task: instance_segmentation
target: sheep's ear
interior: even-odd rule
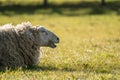
[[[34,34],[37,34],[38,32],[38,31],[37,27],[34,27],[29,30]]]

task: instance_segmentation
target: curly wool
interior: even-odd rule
[[[24,66],[29,66],[37,64],[39,62],[40,50],[39,48],[41,47],[39,46],[35,43],[33,42],[35,42],[32,34],[30,33],[32,33],[31,29],[33,28],[31,24],[29,23],[23,23],[21,24],[20,24],[15,27],[13,25],[9,24],[3,25],[5,26],[0,27],[0,68],[7,67],[11,67],[15,68],[13,67]]]

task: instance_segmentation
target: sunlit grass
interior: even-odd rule
[[[1,19],[0,24],[2,25],[8,23],[12,23],[15,25],[22,22],[26,21],[30,21],[33,25],[41,25],[45,26],[52,31],[57,34],[60,38],[60,43],[59,43],[57,48],[56,49],[46,48],[42,48],[42,52],[40,62],[37,66],[30,68],[22,68],[15,70],[7,70],[3,72],[1,70],[0,75],[0,79],[7,80],[53,80],[51,79],[58,80],[69,80],[67,79],[74,80],[119,80],[120,78],[120,18],[115,11],[109,14],[95,14],[97,15],[91,14],[80,14],[83,13],[88,13],[91,8],[87,9],[86,8],[82,10],[79,9],[74,12],[66,11],[67,9],[66,8],[60,9],[58,10],[63,12],[63,14],[56,13],[54,10],[52,14],[47,14],[53,9],[49,8],[48,7],[45,11],[42,7],[42,9],[38,9],[36,10],[32,13],[26,13],[28,12],[22,13],[16,13],[14,10],[8,11],[5,13],[0,12],[0,17]],[[72,14],[74,15],[67,15],[69,14],[73,13]],[[78,14],[80,15],[76,15],[76,13]],[[5,14],[7,13],[8,15]]]

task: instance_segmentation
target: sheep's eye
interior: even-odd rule
[[[41,31],[41,32],[46,34],[47,35],[49,34],[45,31]]]
[[[45,31],[40,31],[43,33],[45,33]]]

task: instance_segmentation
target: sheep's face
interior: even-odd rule
[[[55,34],[48,30],[43,27],[37,27],[38,33],[36,36],[36,41],[40,46],[44,46],[54,48],[57,46],[54,44],[59,43],[59,39]]]

